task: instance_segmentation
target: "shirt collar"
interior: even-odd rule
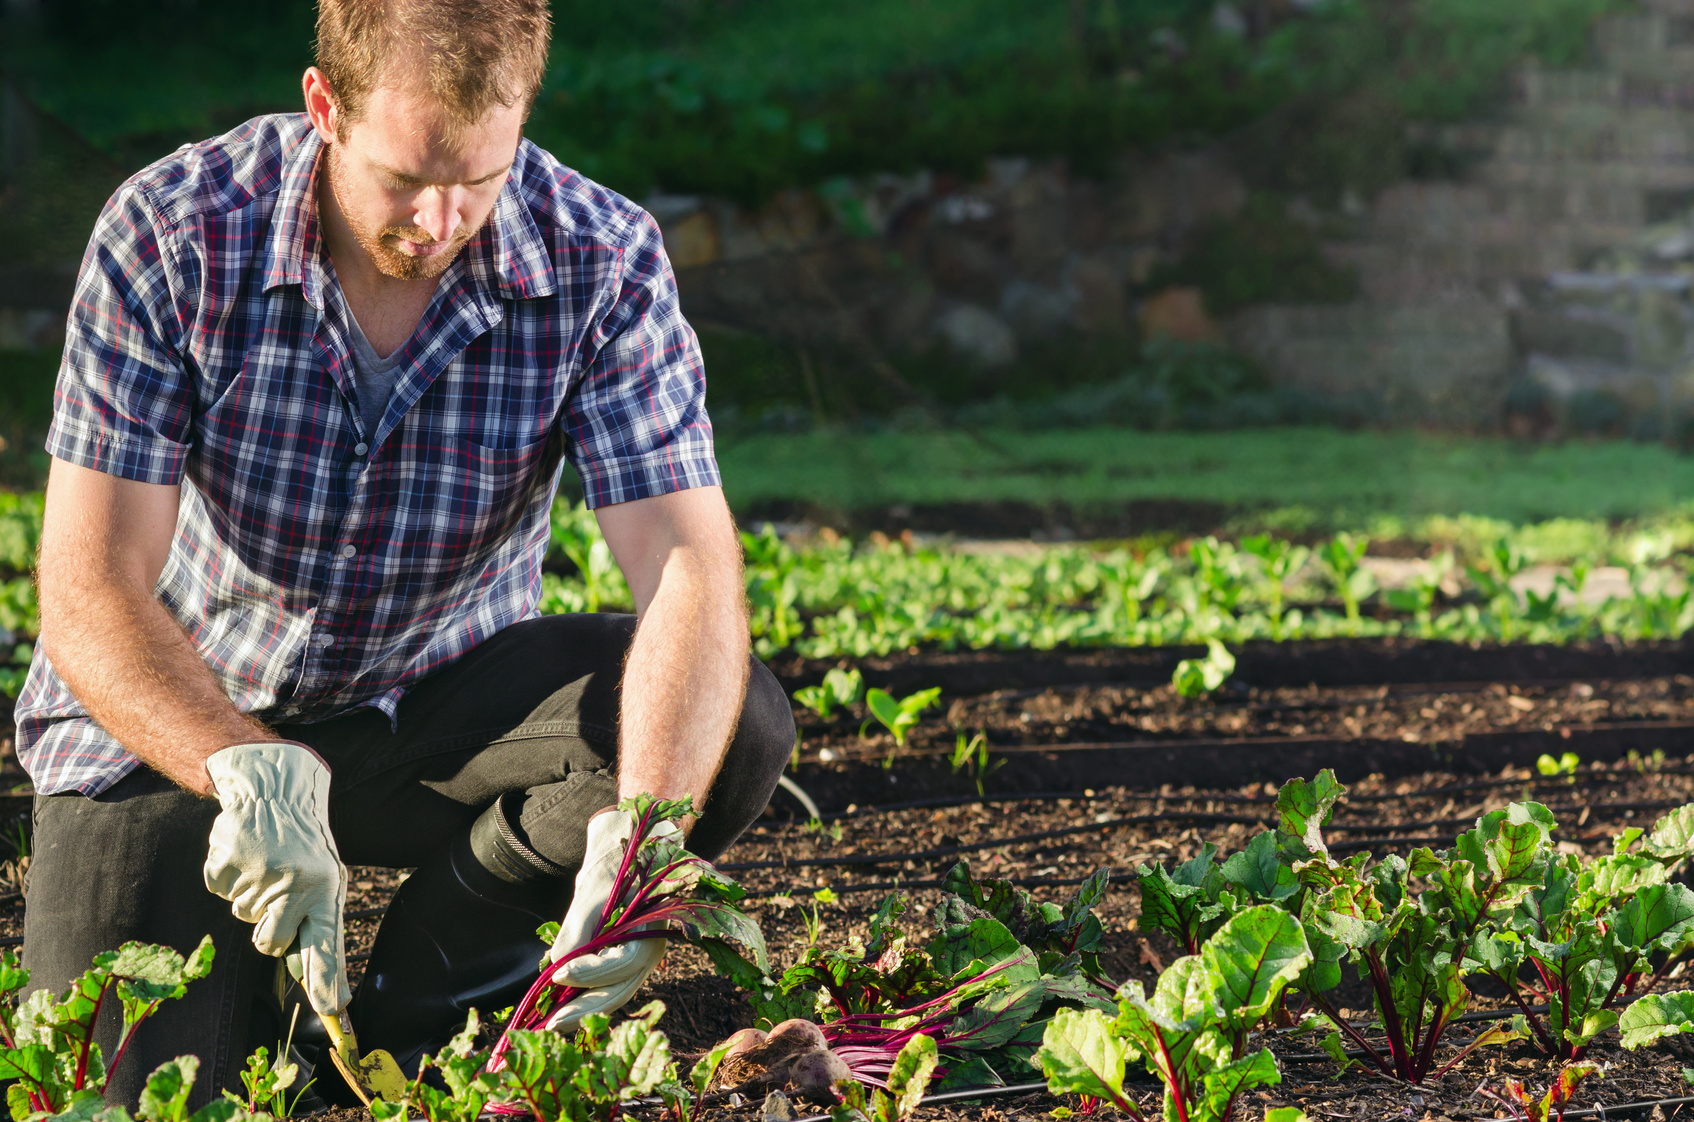
[[[308,243],[315,249],[317,240],[315,194],[316,172],[322,145],[316,130],[307,124],[302,135],[283,154],[273,218],[264,251],[264,290],[291,284],[303,284],[304,264]],[[315,291],[306,294],[315,306],[322,307]]]
[[[509,300],[553,296],[558,287],[549,250],[523,197],[518,178],[528,163],[521,147],[512,172],[504,184],[487,225],[462,251],[462,258],[473,276]],[[273,220],[264,251],[264,290],[299,283],[308,302],[322,308],[323,269],[305,266],[308,260],[317,265],[319,242],[315,186],[323,145],[315,129],[307,125],[303,135],[283,155]]]

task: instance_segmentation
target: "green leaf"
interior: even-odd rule
[[[762,973],[769,970],[768,952],[759,924],[733,903],[695,899],[666,910],[666,916],[679,923],[690,940],[697,943],[709,939],[729,940],[739,943],[753,952],[755,964]]]
[[[1357,951],[1380,942],[1388,933],[1387,915],[1376,897],[1374,885],[1354,880],[1348,880],[1310,898],[1309,914],[1310,922],[1327,937],[1347,949]]]
[[[1624,1049],[1635,1050],[1669,1036],[1676,1035],[1694,1030],[1694,991],[1679,991],[1670,993],[1644,995],[1626,1008],[1620,1016],[1618,1025]]]
[[[930,949],[936,971],[947,977],[956,977],[968,970],[973,974],[1015,956],[1024,948],[1001,921],[955,896],[943,896],[935,911],[935,921],[939,932]]]
[[[1044,1001],[1052,993],[1045,979],[1037,979],[1014,986],[996,989],[974,1002],[959,1016],[949,1023],[946,1035],[950,1048],[982,1052],[992,1051],[1012,1041],[1025,1026],[1037,1020],[1039,1011]]]
[[[1564,1030],[1564,1037],[1570,1044],[1580,1047],[1589,1044],[1595,1037],[1617,1025],[1619,1021],[1619,1015],[1615,1010],[1602,1009],[1586,1012],[1578,1026]]]
[[[1660,884],[1646,887],[1613,914],[1609,925],[1611,933],[1619,945],[1645,953],[1655,950],[1668,951],[1694,924],[1694,891],[1681,884]]]
[[[1052,1094],[1079,1094],[1122,1105],[1126,1100],[1123,1085],[1127,1062],[1139,1057],[1139,1052],[1131,1043],[1115,1033],[1112,1019],[1095,1010],[1059,1009],[1044,1032],[1037,1058]]]
[[[1670,811],[1655,822],[1648,835],[1644,847],[1646,852],[1663,861],[1672,862],[1683,860],[1694,852],[1694,802]]]
[[[1219,926],[1228,908],[1222,901],[1221,889],[1227,883],[1213,862],[1216,847],[1207,842],[1195,857],[1169,872],[1163,865],[1142,864],[1137,874],[1142,890],[1142,925],[1163,931],[1186,948],[1197,951],[1199,944]]]
[[[1255,1087],[1280,1083],[1280,1072],[1273,1055],[1268,1048],[1220,1065],[1205,1073],[1202,1078],[1203,1095],[1199,1111],[1190,1114],[1190,1122],[1219,1122],[1231,1116],[1230,1108],[1234,1100],[1241,1092]]]
[[[1300,886],[1292,869],[1283,863],[1275,832],[1267,830],[1254,836],[1245,848],[1226,859],[1221,866],[1222,875],[1230,883],[1244,888],[1258,900],[1273,902],[1287,899],[1299,892]]]
[[[835,704],[832,694],[821,686],[814,685],[798,688],[793,695],[796,701],[816,713],[819,717],[827,720],[831,715]]]
[[[866,947],[866,958],[879,957],[886,948],[891,937],[899,934],[895,924],[907,907],[906,899],[902,893],[891,893],[882,902],[869,922],[869,931]],[[964,865],[964,878],[969,879],[968,865]],[[949,884],[954,875],[950,871]],[[955,866],[955,873],[960,866]]]
[[[692,1067],[690,1074],[690,1083],[696,1096],[704,1095],[714,1074],[732,1045],[731,1040],[725,1040],[709,1051]]]
[[[1263,1122],[1311,1122],[1307,1114],[1302,1110],[1296,1107],[1276,1107],[1266,1111]]]
[[[670,1045],[667,1036],[655,1027],[665,1008],[663,1002],[655,1000],[612,1029],[602,1055],[593,1057],[598,1070],[594,1085],[602,1102],[627,1102],[651,1093],[672,1074]]]
[[[1502,978],[1515,978],[1518,970],[1525,958],[1525,942],[1516,932],[1485,929],[1474,935],[1467,950],[1467,965],[1473,965]]]
[[[1282,830],[1300,840],[1309,853],[1328,855],[1321,833],[1322,827],[1331,819],[1335,805],[1347,789],[1336,780],[1333,771],[1326,768],[1310,783],[1300,778],[1292,779],[1283,786],[1276,801]]]
[[[23,988],[29,980],[29,972],[23,968],[17,955],[11,950],[0,951],[0,998]]]
[[[1532,1036],[1526,1018],[1521,1014],[1516,1014],[1508,1021],[1495,1023],[1473,1038],[1472,1048],[1502,1045],[1528,1039]]]
[[[1243,1034],[1267,1014],[1284,989],[1311,963],[1313,957],[1298,919],[1286,911],[1271,905],[1261,905],[1243,910],[1229,919],[1203,946],[1200,956],[1208,971],[1216,977],[1218,1003],[1226,1025],[1232,1033]]]
[[[862,673],[856,668],[848,670],[833,668],[826,673],[823,683],[823,688],[837,706],[848,707],[859,701],[864,692],[864,682]]]
[[[893,1099],[896,1118],[909,1119],[921,1103],[938,1062],[938,1054],[935,1041],[927,1035],[917,1034],[901,1048],[895,1059],[886,1081]]]
[[[1360,1065],[1360,1061],[1348,1055],[1339,1031],[1331,1031],[1323,1039],[1320,1046],[1338,1064],[1338,1069],[1330,1078],[1339,1079],[1351,1066]]]
[[[1207,638],[1208,654],[1204,659],[1187,659],[1179,661],[1173,672],[1171,683],[1180,697],[1195,698],[1217,691],[1233,673],[1236,666],[1236,659],[1221,642],[1214,638]]]
[[[160,1065],[149,1076],[139,1098],[138,1115],[147,1122],[186,1122],[187,1115],[186,1104],[198,1070],[199,1059],[192,1055],[184,1055]]]

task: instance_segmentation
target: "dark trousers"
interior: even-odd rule
[[[585,614],[546,617],[516,624],[408,691],[399,706],[397,731],[378,710],[364,708],[322,723],[285,726],[277,731],[316,749],[332,768],[330,819],[341,857],[348,864],[410,869],[439,861],[485,809],[508,794],[521,801],[520,826],[534,852],[572,873],[580,865],[588,816],[614,802],[620,678],[635,622],[632,616]],[[149,1071],[166,1060],[190,1052],[202,1060],[194,1102],[205,1102],[221,1087],[239,1090],[238,1072],[249,1052],[282,1036],[271,997],[277,962],[251,948],[251,927],[233,919],[228,903],[206,891],[202,878],[208,834],[220,804],[187,793],[144,766],[96,797],[72,793],[37,797],[25,919],[24,962],[34,988],[62,992],[97,953],[134,939],[189,950],[208,932],[217,946],[213,971],[148,1021],[108,1086],[107,1100],[134,1106]],[[795,739],[787,696],[770,672],[755,660],[736,734],[690,840],[691,851],[716,858],[766,807]],[[120,1025],[103,1012],[98,1034],[105,1056],[112,1056]]]

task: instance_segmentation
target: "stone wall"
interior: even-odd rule
[[[1131,333],[1137,313],[1127,294],[1197,224],[1240,208],[1246,191],[1219,153],[1171,157],[1143,169],[1129,166],[1107,183],[1073,178],[1060,164],[1011,159],[992,162],[981,182],[963,183],[925,173],[834,183],[818,190],[788,192],[754,215],[709,199],[660,196],[645,201],[663,227],[689,315],[700,320],[768,334],[796,343],[897,354],[942,347],[988,367],[1010,365],[1032,344],[1075,333],[1120,337]]]
[[[1428,130],[1423,141],[1469,157],[1462,179],[1397,184],[1373,199],[1310,219],[1332,236],[1327,252],[1359,274],[1360,297],[1346,306],[1258,306],[1217,325],[1194,308],[1192,293],[1148,292],[1143,283],[1205,221],[1237,213],[1248,195],[1222,148],[1149,161],[1125,157],[1104,183],[1073,179],[1060,165],[1001,160],[976,184],[927,175],[887,176],[786,195],[755,215],[709,200],[660,196],[649,203],[665,229],[691,315],[794,342],[890,354],[940,347],[987,367],[1010,365],[1042,342],[1095,335],[1124,340],[1145,331],[1226,338],[1283,384],[1324,395],[1372,399],[1388,416],[1486,423],[1526,403],[1550,425],[1600,392],[1621,404],[1627,425],[1655,415],[1660,426],[1694,410],[1694,315],[1688,292],[1694,269],[1694,0],[1648,0],[1639,10],[1606,18],[1595,29],[1593,63],[1582,70],[1526,69],[1516,76],[1513,102],[1493,120]]]

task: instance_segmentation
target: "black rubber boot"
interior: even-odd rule
[[[415,871],[400,887],[383,918],[366,969],[348,1010],[361,1052],[388,1049],[408,1075],[415,1074],[421,1055],[438,1050],[462,1027],[472,1007],[486,1016],[514,1004],[535,980],[545,948],[535,932],[541,924],[562,919],[572,892],[574,871],[562,869],[534,852],[515,826],[521,792],[514,792],[482,814],[467,837],[456,840],[445,856]]]

